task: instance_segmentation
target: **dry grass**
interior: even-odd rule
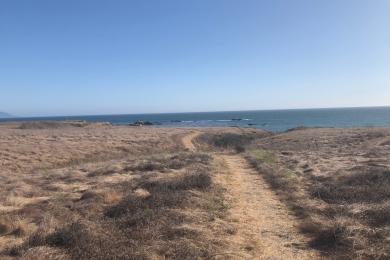
[[[185,130],[175,129],[170,130],[166,129],[144,128],[115,127],[99,124],[89,124],[83,127],[78,127],[67,125],[55,128],[50,127],[41,129],[19,129],[21,124],[2,124],[0,127],[0,153],[2,172],[15,173],[28,173],[35,170],[69,167],[83,163],[102,161],[124,157],[164,152],[168,153],[182,149],[179,143],[175,141],[174,136],[185,133]],[[2,174],[1,178],[6,178]]]
[[[230,150],[235,152],[240,153],[244,152],[247,147],[256,139],[260,139],[270,135],[270,133],[264,131],[251,129],[226,129],[218,131],[208,131],[199,136],[197,139],[200,144],[203,144],[204,149],[205,144],[209,144],[207,148],[211,149],[216,148],[222,150]]]
[[[328,203],[333,204],[358,203],[380,203],[390,199],[390,170],[385,167],[368,166],[363,168],[361,167],[356,170],[352,170],[353,173],[349,175],[344,175],[332,178],[320,178],[320,180],[315,179],[316,183],[310,189],[311,196],[321,199]]]
[[[22,122],[18,127],[18,129],[62,129],[68,127],[84,127],[90,125],[90,124],[85,121],[67,121],[63,122],[49,121],[32,121],[30,122]]]
[[[201,171],[206,169],[198,169],[197,172],[184,172],[182,176],[166,179],[152,180],[147,177],[142,178],[136,183],[121,184],[121,189],[132,191],[142,189],[147,190],[150,195],[141,197],[138,192],[129,192],[119,202],[104,209],[101,215],[95,216],[91,219],[81,219],[56,228],[53,232],[46,233],[39,231],[33,235],[20,247],[8,249],[9,254],[19,256],[30,249],[36,247],[58,248],[63,250],[74,259],[106,259],[110,258],[137,259],[148,259],[154,254],[160,257],[176,259],[192,259],[209,256],[215,250],[212,242],[206,241],[206,237],[198,238],[204,235],[201,230],[186,228],[197,220],[193,218],[189,219],[185,215],[185,210],[196,209],[190,203],[193,199],[190,190],[200,190],[206,193],[211,187],[211,177],[207,172]],[[82,194],[80,201],[87,203],[101,203],[102,197],[97,193],[89,191]]]
[[[279,197],[301,220],[300,231],[311,238],[310,246],[322,252],[324,256],[335,258],[389,259],[390,255],[390,221],[390,147],[386,145],[390,134],[390,129],[295,129],[285,133],[253,139],[249,142],[245,135],[242,139],[242,143],[245,147],[247,159],[264,177]],[[230,140],[235,140],[234,145],[239,145],[240,137],[226,136]],[[207,139],[211,144],[218,145],[211,139]]]
[[[42,124],[29,126],[1,125],[0,146],[3,155],[1,163],[0,178],[4,185],[0,193],[0,259],[151,259],[155,258],[186,259],[207,258],[220,251],[225,243],[224,237],[214,236],[216,232],[224,227],[219,227],[226,212],[223,202],[223,192],[212,180],[213,167],[209,155],[189,152],[177,140],[177,136],[186,134],[190,130],[182,129],[166,129],[113,127],[104,125],[69,126],[63,127]]]
[[[154,259],[158,258],[183,259],[228,257],[225,251],[227,240],[238,231],[226,218],[228,212],[223,189],[213,182],[214,165],[208,154],[189,152],[181,145],[180,138],[194,129],[132,128],[98,124],[74,125],[47,125],[41,123],[37,125],[0,124],[0,179],[2,186],[0,193],[0,259]],[[197,147],[205,151],[218,151],[241,152],[264,177],[282,201],[302,220],[301,231],[311,238],[311,246],[321,251],[323,255],[338,258],[363,258],[389,259],[390,197],[389,188],[390,162],[389,129],[299,129],[276,135],[249,129],[245,130],[235,129],[204,129],[205,134],[198,137]]]

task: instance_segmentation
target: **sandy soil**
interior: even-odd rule
[[[190,134],[186,135],[182,138],[182,142],[184,146],[185,147],[190,151],[195,151],[196,149],[195,145],[194,145],[193,141],[196,137],[200,135],[200,133],[201,132],[197,131]]]

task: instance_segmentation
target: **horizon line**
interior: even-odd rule
[[[67,117],[71,117],[104,116],[113,116],[136,115],[148,115],[171,114],[185,114],[208,113],[215,113],[238,112],[249,112],[272,111],[277,111],[300,110],[313,110],[336,109],[346,109],[369,108],[390,108],[390,105],[381,105],[377,106],[357,106],[335,107],[329,107],[307,108],[289,108],[267,109],[258,109],[236,110],[227,110],[205,111],[201,111],[179,112],[161,112],[139,113],[129,113],[107,114],[87,114],[65,115],[50,115],[28,116],[19,116],[5,112],[7,114],[11,117],[1,118],[0,119],[12,119],[17,118],[21,119],[26,118],[46,118]]]

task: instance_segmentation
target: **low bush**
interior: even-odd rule
[[[375,207],[371,209],[366,210],[361,214],[363,219],[372,227],[376,228],[390,226],[390,206],[388,203],[383,205]]]
[[[338,223],[335,221],[332,226],[326,227],[318,226],[317,224],[317,229],[311,230],[310,235],[314,237],[310,242],[310,245],[314,248],[318,249],[322,251],[333,251],[334,253],[339,250],[343,251],[346,248],[353,246],[353,241],[351,238],[351,232],[346,225],[342,223]]]
[[[225,134],[221,134],[214,136],[213,140],[213,144],[217,147],[224,148],[231,148],[235,149],[238,147],[244,147],[244,146],[249,144],[254,138],[254,136],[253,135],[243,134],[227,133],[223,133]]]
[[[219,133],[206,133],[201,135],[197,137],[197,144],[207,150],[214,149],[225,149],[232,150],[238,153],[242,153],[246,151],[254,141],[260,139],[270,135],[270,133],[264,132],[258,132],[254,131],[254,132],[245,131],[240,133],[225,132]]]
[[[375,167],[366,167],[363,172],[353,173],[346,176],[342,176],[338,178],[329,178],[320,182],[318,182],[309,189],[312,196],[323,200],[329,203],[343,204],[344,203],[351,203],[370,202],[372,203],[390,200],[390,173],[387,169]]]

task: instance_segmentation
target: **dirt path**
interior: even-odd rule
[[[306,247],[306,239],[296,230],[297,221],[288,210],[285,205],[281,203],[259,174],[250,167],[245,159],[238,155],[216,155],[216,159],[225,160],[228,173],[217,177],[217,181],[226,188],[226,198],[231,201],[231,207],[230,211],[233,221],[237,223],[237,232],[232,238],[236,248],[243,258],[268,259],[312,259],[317,257],[316,253]]]
[[[306,247],[306,238],[298,232],[296,226],[298,222],[291,214],[283,203],[281,203],[260,175],[250,167],[246,160],[239,155],[214,154],[214,158],[224,165],[224,171],[216,176],[216,182],[222,185],[226,190],[225,196],[230,205],[230,212],[231,220],[236,229],[236,233],[229,237],[229,252],[232,252],[232,259],[312,259],[319,258],[316,252]],[[191,140],[200,133],[193,133],[183,138],[183,143],[190,150],[196,150]]]
[[[195,145],[193,143],[193,139],[194,139],[201,133],[197,132],[193,132],[189,134],[184,136],[182,139],[182,144],[183,142],[184,147],[191,151],[195,151],[196,149]]]

